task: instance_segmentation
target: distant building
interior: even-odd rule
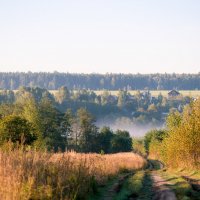
[[[168,94],[168,96],[169,98],[176,97],[180,96],[180,93],[176,90],[172,89],[174,90],[171,90]]]

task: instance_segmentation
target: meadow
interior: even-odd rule
[[[0,195],[0,199],[13,199],[17,200],[36,199],[65,199],[69,200],[74,199],[86,199],[89,194],[94,193],[97,188],[97,186],[105,184],[111,178],[125,171],[130,171],[142,168],[146,165],[146,161],[138,155],[133,153],[120,153],[107,155],[93,154],[87,154],[71,152],[65,153],[52,153],[31,151],[14,150],[10,151],[0,151]]]

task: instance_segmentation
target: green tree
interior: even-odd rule
[[[66,142],[65,137],[62,136],[62,132],[60,129],[63,116],[60,112],[56,109],[51,101],[47,99],[43,99],[39,105],[39,110],[41,118],[42,129],[43,137],[49,150],[53,150],[57,151],[60,149],[64,151]]]
[[[134,138],[133,141],[133,148],[134,152],[135,152],[144,156],[145,154],[146,156],[146,152],[144,144],[144,138]]]
[[[42,149],[46,148],[45,142],[43,136],[43,128],[41,114],[39,109],[39,105],[38,104],[33,97],[28,97],[30,98],[25,98],[21,103],[21,116],[22,116],[31,123],[35,131],[36,136],[37,134],[37,139],[34,143],[34,146],[38,149]],[[18,104],[19,106],[19,101]]]
[[[132,151],[132,139],[127,131],[125,131],[117,130],[115,135],[114,136],[111,141],[111,145],[112,151],[113,153],[120,152],[127,152]]]
[[[36,134],[34,134],[34,130],[31,123],[29,122],[25,119],[21,117],[13,115],[9,115],[11,116],[7,116],[0,121],[0,140],[2,145],[5,142],[10,141],[14,143],[17,143],[25,145],[31,145],[37,138]]]
[[[14,113],[15,105],[14,104],[10,104],[4,103],[0,105],[0,118],[2,118],[6,116],[11,115]]]
[[[99,135],[98,136],[98,141],[100,149],[101,150],[105,153],[110,153],[111,151],[111,140],[113,137],[113,131],[108,127],[103,127],[100,131]]]
[[[79,127],[79,132],[78,143],[80,151],[85,152],[92,152],[97,151],[97,140],[98,130],[96,126],[94,124],[94,119],[90,113],[88,113],[86,109],[82,108],[80,108],[77,112],[77,123]]]
[[[73,129],[74,117],[71,110],[72,109],[68,109],[64,115],[61,123],[61,129],[62,135],[66,140],[66,145],[67,151],[70,147],[70,140],[72,139]]]
[[[166,131],[161,129],[160,130],[154,129],[156,130],[152,130],[146,133],[148,134],[145,135],[144,142],[145,148],[147,153],[149,153],[150,149],[151,142],[152,144],[154,140],[155,141],[162,142],[165,137],[167,136],[167,132]]]

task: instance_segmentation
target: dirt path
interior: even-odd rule
[[[156,170],[165,168],[164,167],[164,164],[158,161],[156,163],[154,162],[149,161],[151,170],[152,170],[151,175],[151,176],[153,183],[153,192],[154,194],[152,199],[155,200],[175,200],[177,199],[175,193],[166,185],[169,185],[169,182],[165,180],[160,176],[158,174],[156,171]]]
[[[144,176],[140,179],[142,183],[141,187],[136,194],[134,191],[133,193],[129,193],[129,195],[124,196],[120,196],[120,195],[124,188],[124,183],[128,181],[125,181],[130,179],[138,173],[129,173],[121,175],[113,182],[113,184],[108,187],[100,199],[101,200],[112,200],[118,197],[118,199],[129,200],[175,200],[177,199],[175,194],[173,190],[172,190],[168,187],[169,183],[160,176],[157,171],[158,170],[164,167],[163,164],[157,161],[149,161],[149,163],[148,167],[144,172]],[[137,185],[129,185],[129,187],[137,187]]]
[[[153,200],[175,200],[177,199],[174,192],[168,187],[167,186],[168,182],[161,178],[156,172],[152,172],[153,188],[154,193]]]

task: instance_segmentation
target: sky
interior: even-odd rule
[[[54,72],[52,71],[83,73],[174,73],[198,73],[200,70],[200,0],[96,0],[0,0],[0,72],[11,71],[31,71],[36,72],[43,71]]]

